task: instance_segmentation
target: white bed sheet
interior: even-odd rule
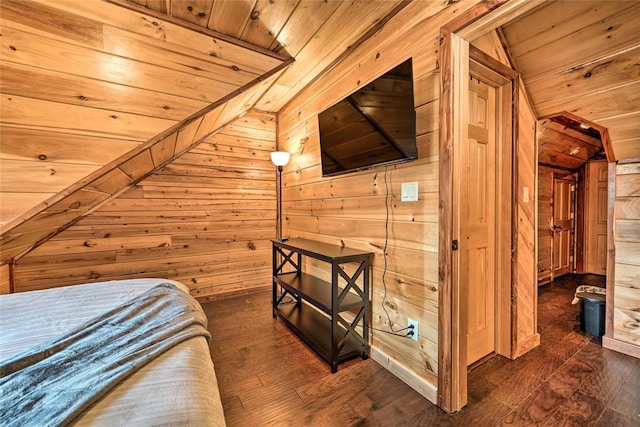
[[[126,379],[79,418],[74,425],[81,426],[153,426],[164,425],[187,426],[226,426],[214,369],[210,356],[207,340],[202,336],[183,342],[162,355]],[[171,282],[188,293],[188,288],[179,282],[163,279],[131,279],[62,287],[0,296],[0,360],[4,360],[48,339],[54,338],[162,282]]]

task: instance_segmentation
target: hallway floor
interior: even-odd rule
[[[459,413],[449,416],[372,360],[355,359],[341,364],[336,374],[331,374],[329,367],[279,321],[271,318],[269,292],[234,297],[202,304],[209,318],[212,337],[211,353],[215,366],[228,426],[480,426],[511,425],[640,426],[640,360],[603,348],[600,339],[579,332],[578,305],[571,304],[576,287],[582,284],[604,286],[603,277],[568,275],[539,288],[538,328],[541,335],[541,345],[514,361],[496,355],[469,373],[469,404]]]

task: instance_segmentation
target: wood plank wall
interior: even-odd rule
[[[536,193],[537,161],[536,116],[526,94],[526,89],[520,80],[520,88],[518,102],[518,129],[516,155],[516,161],[518,189],[516,193],[517,201],[515,221],[517,232],[517,261],[512,300],[516,304],[512,335],[514,342],[512,346],[512,357],[516,358],[530,350],[540,343],[540,336],[537,330],[537,291],[536,268],[536,221],[537,199]],[[525,190],[529,193],[528,200],[525,200]]]
[[[10,270],[11,266],[8,264],[4,264],[0,266],[0,294],[7,294],[11,292],[10,275]]]
[[[439,119],[438,32],[441,26],[472,2],[446,7],[441,13],[420,24],[429,15],[425,3],[417,2],[408,6],[377,35],[357,48],[350,56],[299,94],[278,115],[278,148],[292,153],[292,161],[284,168],[283,211],[285,236],[302,237],[373,251],[372,327],[387,331],[406,327],[408,317],[420,322],[418,342],[373,330],[372,335],[373,357],[432,401],[436,399],[438,363],[438,128]],[[413,58],[415,105],[417,114],[418,160],[395,166],[324,178],[321,171],[317,114],[337,101],[410,57]],[[400,202],[401,183],[418,181],[419,202]],[[386,223],[385,200],[388,200],[389,219]],[[383,250],[387,242],[386,271]],[[436,8],[436,2],[431,2],[428,7]],[[308,269],[320,270],[309,264]]]
[[[6,223],[166,129],[274,68],[283,60],[195,31],[102,1],[56,2],[44,0],[2,0],[1,32],[0,95],[0,134],[2,141],[0,148],[0,224]]]
[[[612,330],[607,329],[607,336],[603,341],[603,346],[633,355],[640,358],[640,289],[638,285],[640,281],[640,162],[615,165],[615,185],[613,232],[615,248],[614,254],[615,260],[613,275],[609,270],[608,275],[613,277],[613,283],[608,278],[607,287],[613,286],[612,290],[608,289],[607,298],[613,297],[613,304],[608,300],[607,309],[613,308]]]
[[[146,277],[170,278],[184,282],[196,297],[211,297],[230,292],[245,292],[270,285],[270,239],[275,237],[276,196],[275,169],[270,160],[270,153],[275,147],[275,117],[271,114],[252,111],[162,169],[19,260],[14,269],[16,292],[73,284],[125,278]]]

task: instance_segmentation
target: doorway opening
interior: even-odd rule
[[[502,314],[509,311],[510,305],[505,295],[510,294],[511,268],[511,219],[512,205],[511,196],[512,146],[512,79],[490,68],[497,64],[471,48],[469,66],[469,79],[466,86],[468,97],[467,110],[464,116],[467,124],[459,141],[456,179],[459,183],[454,192],[454,211],[458,213],[458,224],[459,248],[454,259],[454,269],[459,271],[459,285],[464,305],[461,326],[465,332],[466,366],[470,366],[489,355],[497,353],[510,356],[510,316]]]
[[[538,121],[538,237],[537,280],[539,287],[567,274],[606,274],[607,252],[608,173],[608,166],[600,129],[593,124],[588,124],[580,118],[566,112]]]

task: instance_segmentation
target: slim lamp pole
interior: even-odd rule
[[[278,240],[282,241],[282,174],[283,168],[282,164],[277,166],[279,174],[278,179],[278,210],[277,214],[278,218],[278,223],[277,236]]]
[[[282,174],[283,168],[289,161],[290,157],[290,153],[282,151],[271,152],[271,159],[273,164],[277,166],[278,174],[278,191],[277,196],[278,200],[277,219],[277,238],[280,242],[283,240],[282,231]]]

